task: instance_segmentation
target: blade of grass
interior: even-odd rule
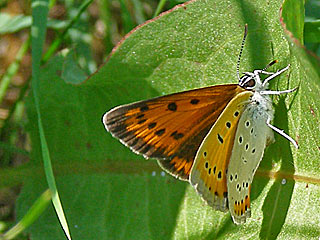
[[[104,1],[99,1],[97,2],[99,7],[99,13],[100,17],[104,24],[106,28],[104,39],[104,43],[106,50],[106,55],[111,52],[114,46],[114,45],[112,42],[112,36],[115,35],[114,31],[112,26],[115,25],[112,23],[116,20],[112,19],[111,12],[111,4],[109,0],[102,0]]]
[[[28,39],[23,43],[18,52],[15,58],[15,60],[11,63],[3,77],[0,82],[0,104],[1,104],[7,92],[7,90],[10,84],[13,77],[17,72],[20,66],[21,61],[22,59],[25,55],[29,48],[30,44],[30,37],[28,37]],[[3,136],[9,131],[9,124],[11,117],[15,110],[19,99],[17,99],[15,103],[11,107],[8,115],[5,119],[1,128],[0,129],[0,139],[4,140],[6,142],[1,142],[0,147],[0,148],[5,149],[6,149],[2,158],[2,163],[5,167],[11,157],[12,153],[21,153],[21,150],[20,150],[14,146],[15,145],[7,142],[11,142],[12,138],[8,139]],[[25,87],[22,87],[21,91],[26,92],[22,90]],[[11,137],[15,134],[11,133]],[[24,155],[27,151],[23,151]]]
[[[138,25],[139,23],[139,25],[145,22],[146,20],[146,18],[145,18],[142,4],[140,0],[134,0],[132,1],[133,5],[135,14],[133,15],[135,15],[135,19]]]
[[[156,10],[153,16],[154,17],[158,16],[162,10],[166,2],[166,0],[161,0],[158,5]]]
[[[130,5],[128,1],[123,0],[119,0],[121,11],[121,16],[123,27],[123,33],[125,33],[125,34],[129,32],[134,28],[136,24],[130,13],[131,11],[132,6]]]
[[[39,89],[39,72],[41,61],[41,57],[46,33],[47,19],[49,9],[48,6],[48,0],[39,0],[32,2],[32,15],[33,21],[31,29],[32,51],[32,87],[36,111],[37,112],[39,133],[40,136],[41,148],[44,165],[45,172],[50,191],[52,192],[52,200],[54,207],[59,219],[61,225],[68,239],[71,239],[68,226],[63,210],[57,189],[51,163],[50,155],[42,123],[40,108],[39,97],[40,90]]]
[[[4,234],[1,239],[8,240],[15,238],[20,233],[34,222],[43,212],[47,207],[50,202],[51,198],[51,193],[49,189],[47,189],[37,200],[32,206],[30,209],[18,223],[5,233]]]
[[[10,109],[7,117],[4,121],[2,127],[1,129],[0,127],[0,139],[4,139],[4,137],[5,133],[9,131],[10,125],[10,120],[15,113],[18,105],[23,102],[24,97],[27,91],[28,89],[29,91],[29,85],[31,78],[31,76],[24,84],[20,90],[19,95],[17,99],[13,104]]]
[[[0,82],[0,105],[5,95],[9,85],[11,81],[13,76],[17,73],[18,69],[19,69],[20,63],[22,59],[26,53],[29,47],[30,43],[30,38],[28,38],[27,41],[24,42],[20,48],[16,56],[14,61],[11,63],[6,72],[3,76]]]

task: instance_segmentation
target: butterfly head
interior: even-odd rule
[[[239,78],[239,86],[247,90],[253,90],[260,91],[266,89],[267,85],[266,87],[261,81],[260,77],[259,73],[260,74],[262,70],[255,70],[252,72],[244,72],[244,75]]]
[[[290,64],[286,67],[282,69],[275,72],[268,72],[266,71],[269,67],[278,62],[277,60],[274,60],[268,64],[265,68],[261,69],[257,69],[251,72],[245,72],[244,71],[243,76],[239,77],[238,70],[237,68],[237,73],[239,81],[238,85],[243,88],[247,90],[251,90],[259,92],[263,91],[267,89],[269,84],[269,81],[278,76],[285,71],[290,67]],[[267,76],[262,82],[260,74],[267,75]]]

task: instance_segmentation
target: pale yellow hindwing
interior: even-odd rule
[[[228,195],[226,178],[227,174],[229,161],[231,156],[235,135],[240,117],[242,114],[246,105],[250,102],[250,98],[254,93],[250,91],[245,91],[238,94],[230,101],[208,133],[201,144],[199,149],[196,155],[194,164],[191,171],[190,182],[191,184],[207,203],[215,209],[222,211],[226,211],[228,207],[227,199]]]
[[[232,153],[229,164],[227,177],[228,199],[230,212],[234,223],[239,224],[245,223],[247,218],[251,216],[250,201],[250,196],[251,184],[256,170],[263,156],[267,143],[273,141],[273,133],[266,123],[266,114],[262,114],[257,109],[257,103],[253,102],[248,105],[240,118],[234,142]]]

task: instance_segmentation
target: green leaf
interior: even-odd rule
[[[46,64],[40,75],[40,107],[45,131],[60,194],[74,239],[253,239],[263,238],[292,239],[317,239],[320,233],[320,207],[319,152],[320,140],[319,117],[320,105],[318,98],[320,90],[319,63],[300,46],[286,27],[286,22],[279,23],[279,11],[282,1],[221,1],[205,0],[189,2],[136,29],[119,44],[107,62],[89,79],[78,86],[62,80],[60,75],[64,60],[60,54]],[[249,24],[249,32],[241,63],[241,71],[250,71],[257,68],[262,68],[275,58],[280,62],[270,70],[275,70],[291,64],[289,72],[272,81],[270,89],[287,89],[299,87],[295,93],[273,98],[276,113],[273,124],[285,131],[298,141],[301,149],[297,150],[287,141],[275,133],[276,142],[268,147],[252,187],[252,216],[245,225],[237,226],[232,223],[230,214],[215,211],[205,204],[187,182],[181,182],[169,176],[162,177],[154,160],[147,161],[131,152],[106,132],[101,121],[102,115],[108,110],[118,105],[170,93],[217,84],[237,83],[236,64],[245,23]],[[27,176],[18,203],[18,216],[22,216],[28,207],[45,188],[41,175],[42,171],[35,167],[40,163],[40,147],[38,132],[35,125],[36,115],[33,102],[29,100],[28,107],[29,127],[33,150],[30,165],[35,170]],[[50,209],[28,230],[33,239],[64,239],[63,233],[54,212]]]
[[[75,59],[76,57],[76,51],[73,49],[69,50],[66,50],[65,53],[65,60],[63,66],[61,78],[67,83],[72,83],[77,84],[81,83],[85,80],[86,80],[88,76],[86,74],[83,69],[79,66]]]
[[[306,42],[319,43],[320,41],[320,20],[309,20],[311,21],[306,21],[304,27],[304,38]]]
[[[283,18],[283,22],[287,23],[286,24],[287,29],[292,32],[293,36],[298,39],[302,44],[303,42],[303,32],[305,12],[304,4],[305,0],[285,0],[282,7],[281,17]]]

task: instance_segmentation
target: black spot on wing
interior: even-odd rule
[[[150,110],[148,109],[150,108],[146,105],[144,105],[140,107],[140,111],[142,112]]]
[[[148,125],[148,129],[150,129],[154,128],[157,124],[156,122],[153,122]]]
[[[139,120],[138,123],[138,124],[142,124],[142,123],[146,122],[146,119],[141,119],[143,120]]]
[[[155,133],[155,135],[160,136],[161,136],[165,133],[165,129],[159,129],[161,130],[157,130]]]
[[[180,139],[185,135],[183,133],[179,133],[176,131],[175,131],[169,136],[171,136],[176,140]]]
[[[193,99],[189,102],[194,105],[198,104],[200,100],[198,99]]]
[[[168,104],[168,109],[171,111],[176,111],[177,110],[177,106],[175,102],[172,102]]]
[[[219,142],[222,144],[223,143],[223,139],[220,134],[217,134]]]

